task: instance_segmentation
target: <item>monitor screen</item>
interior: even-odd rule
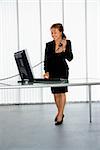
[[[22,81],[26,81],[31,82],[33,81],[33,76],[32,69],[29,62],[29,58],[27,52],[27,50],[23,50],[19,51],[15,53],[14,54],[15,59],[16,61],[20,76],[22,80]]]

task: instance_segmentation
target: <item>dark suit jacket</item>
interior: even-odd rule
[[[45,53],[44,68],[45,72],[54,73],[60,74],[58,75],[59,77],[62,73],[63,76],[65,74],[66,76],[66,70],[70,69],[69,68],[67,62],[65,60],[66,58],[69,62],[70,61],[73,59],[73,55],[72,51],[71,42],[70,40],[67,40],[67,43],[65,52],[57,53],[55,53],[55,42],[53,41],[49,41],[51,42],[46,43]]]

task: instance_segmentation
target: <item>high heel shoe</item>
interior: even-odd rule
[[[58,121],[54,124],[57,125],[61,125],[63,123],[64,113],[61,120],[62,121]]]
[[[57,120],[58,114],[55,118],[55,122],[57,122]],[[64,119],[64,115],[63,113],[63,117]]]
[[[63,120],[59,121],[58,121],[54,124],[57,125],[61,125],[63,122]]]
[[[54,121],[56,122],[57,120],[57,116],[59,115],[56,116]]]

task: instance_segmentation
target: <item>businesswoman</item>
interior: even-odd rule
[[[67,39],[64,33],[63,34],[64,30],[63,27],[61,23],[55,23],[57,24],[53,24],[50,29],[51,31],[51,35],[53,39],[54,40],[47,43],[46,42],[45,54],[44,69],[45,71],[44,78],[52,79],[53,78],[64,78],[68,80],[69,70],[68,64],[67,64],[66,60],[70,61],[74,58],[73,57],[71,46],[71,41]],[[66,94],[64,93],[68,92],[68,87],[66,86],[64,87],[51,87],[51,90],[54,95],[54,99],[57,107],[57,113],[55,119],[55,125],[59,125],[63,123],[64,113],[64,109],[66,101]]]

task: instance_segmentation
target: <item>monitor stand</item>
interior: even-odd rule
[[[20,83],[22,85],[28,85],[33,84],[33,81],[30,81],[26,79],[27,80],[22,80],[17,82]]]

